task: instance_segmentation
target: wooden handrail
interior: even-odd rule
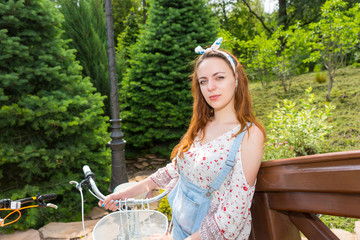
[[[262,162],[261,166],[262,170],[264,168],[282,165],[293,165],[306,163],[313,162],[325,162],[342,160],[357,159],[359,158],[360,154],[360,150],[354,150],[352,151],[336,152],[320,154],[304,156],[291,158],[282,159],[267,161]]]
[[[258,191],[290,191],[319,192],[354,193],[360,193],[360,150],[356,151],[331,153],[307,156],[295,158],[285,159],[263,162],[259,171],[256,189]]]
[[[360,150],[352,151],[331,153],[284,159],[263,162],[259,171],[254,199],[252,207],[253,223],[253,231],[250,239],[262,240],[271,239],[278,240],[289,239],[293,240],[300,239],[299,229],[303,232],[308,239],[339,239],[317,218],[316,214],[323,214],[349,217],[360,218]]]

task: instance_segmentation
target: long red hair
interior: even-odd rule
[[[192,88],[191,88],[193,99],[193,112],[191,121],[188,130],[177,145],[173,148],[171,155],[171,159],[174,159],[177,155],[182,159],[184,152],[188,151],[197,135],[200,134],[202,140],[204,136],[204,130],[206,125],[211,119],[214,113],[213,109],[208,105],[201,92],[198,81],[197,70],[199,66],[205,59],[214,57],[223,59],[229,66],[232,70],[231,64],[224,55],[218,52],[210,50],[211,51],[207,51],[196,59],[192,76]],[[252,108],[251,98],[248,86],[248,80],[242,66],[236,57],[225,50],[220,51],[225,52],[233,58],[235,62],[235,70],[237,75],[238,85],[236,89],[234,105],[237,119],[241,125],[239,132],[234,136],[248,129],[250,127],[246,123],[251,123],[257,126],[265,136],[265,129],[255,118]]]

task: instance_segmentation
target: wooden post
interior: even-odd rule
[[[252,234],[254,240],[299,240],[301,239],[299,230],[297,228],[292,222],[286,212],[272,210],[269,205],[268,197],[267,193],[256,192],[253,200],[251,211],[253,220],[253,229]]]

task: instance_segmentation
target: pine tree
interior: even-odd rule
[[[126,70],[129,66],[130,56],[130,52],[131,48],[136,42],[139,34],[140,28],[135,15],[132,11],[128,17],[126,21],[126,27],[124,31],[118,36],[117,41],[118,43],[116,49],[116,58],[117,70],[119,82],[119,86],[121,86]]]
[[[122,102],[120,111],[127,145],[127,152],[159,153],[168,155],[171,149],[185,132],[190,120],[191,114],[192,100],[190,91],[189,76],[191,72],[190,62],[195,59],[194,48],[198,45],[206,46],[215,41],[216,35],[215,23],[208,8],[203,0],[151,0],[148,15],[148,20],[131,52],[130,68],[122,84],[122,88],[120,92],[120,98]]]
[[[113,22],[114,28],[115,44],[118,44],[118,40],[117,36],[118,36],[124,31],[127,26],[127,20],[129,16],[129,14],[134,14],[139,18],[143,18],[143,13],[144,11],[141,5],[141,1],[137,0],[112,0],[112,6]]]
[[[95,87],[103,96],[108,96],[105,100],[105,112],[109,115],[110,108],[109,91],[108,62],[107,53],[105,20],[104,5],[103,0],[59,0],[58,2],[60,5],[59,9],[64,16],[65,20],[62,26],[65,31],[63,35],[62,35],[64,39],[70,39],[72,40],[68,43],[69,47],[77,50],[76,54],[76,59],[80,61],[80,64],[83,68],[83,76],[88,76]]]
[[[89,164],[99,176],[98,180],[104,180],[109,174],[109,151],[104,147],[109,140],[107,132],[108,118],[103,116],[103,97],[98,93],[94,93],[95,89],[90,82],[89,78],[82,78],[80,65],[75,61],[74,50],[68,49],[66,42],[61,37],[61,24],[63,17],[50,0],[11,0],[0,3],[0,148],[0,194],[2,198],[9,198],[16,199],[41,193],[55,193],[59,195],[57,203],[62,205],[58,210],[48,209],[41,211],[34,208],[23,213],[29,215],[13,226],[17,228],[40,227],[47,220],[70,221],[75,219],[79,220],[80,212],[80,204],[78,192],[69,184],[69,180],[80,180],[82,176],[81,169],[84,164]],[[97,201],[94,197],[90,197],[93,203]]]
[[[125,59],[130,59],[130,49],[133,44],[136,43],[139,34],[140,28],[138,23],[136,17],[135,13],[131,12],[126,20],[126,26],[123,32],[119,35],[117,40],[118,42],[117,47],[118,51],[124,51],[124,55]]]

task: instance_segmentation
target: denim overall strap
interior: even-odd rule
[[[237,135],[235,140],[229,152],[228,158],[226,162],[223,164],[222,168],[219,173],[209,186],[210,191],[212,192],[217,190],[224,181],[227,176],[234,165],[234,161],[244,135],[245,135],[246,131],[244,131]]]
[[[172,219],[173,227],[171,232],[173,239],[178,240],[182,240],[199,230],[203,219],[207,214],[210,208],[211,204],[211,195],[209,196],[207,195],[208,189],[201,188],[196,185],[188,180],[180,170],[180,174],[178,182],[174,188],[167,197],[169,203],[171,207],[172,213]]]
[[[244,135],[247,132],[245,131],[236,136],[235,140],[228,154],[228,158],[222,167],[219,173],[210,185],[210,189],[202,188],[191,182],[185,177],[179,169],[179,179],[176,185],[167,197],[169,203],[171,207],[173,216],[172,220],[173,226],[171,233],[174,240],[182,240],[199,230],[204,217],[207,215],[211,205],[211,200],[213,195],[212,192],[218,189],[225,179],[234,165],[235,158]]]

